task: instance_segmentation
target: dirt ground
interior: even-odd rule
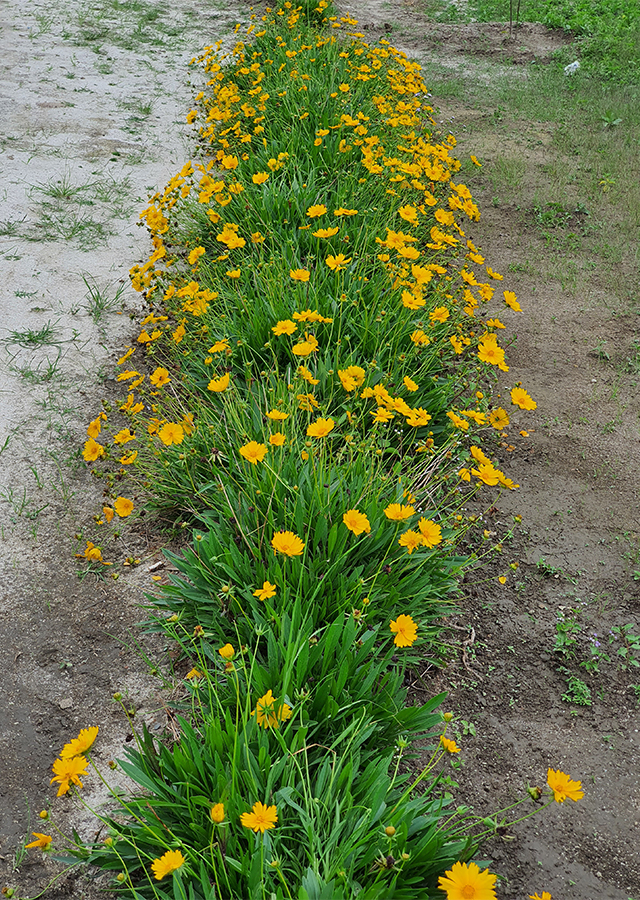
[[[81,727],[100,724],[99,759],[116,757],[127,740],[130,726],[110,697],[123,690],[140,718],[162,727],[162,694],[132,647],[144,592],[152,585],[149,567],[161,555],[160,539],[152,533],[124,529],[112,558],[141,557],[142,563],[114,578],[77,577],[83,566],[73,556],[97,533],[92,517],[100,507],[100,490],[77,455],[84,429],[113,389],[111,365],[128,338],[137,298],[124,286],[129,267],[146,253],[146,237],[135,225],[145,196],[164,183],[190,155],[189,129],[182,124],[192,96],[187,60],[240,15],[211,3],[180,0],[170,10],[153,0],[128,5],[36,0],[28,8],[7,0],[0,41],[0,93],[3,99],[0,324],[0,659],[3,687],[0,697],[0,883],[32,897],[56,870],[54,863],[19,851],[26,834],[44,829],[36,814],[51,805],[50,768],[58,749]],[[520,379],[538,403],[537,412],[516,415],[495,455],[521,488],[489,505],[470,504],[469,511],[483,516],[487,546],[502,545],[486,572],[466,576],[458,615],[450,620],[453,655],[447,670],[420,673],[427,691],[450,689],[464,765],[452,772],[457,802],[472,804],[483,816],[514,799],[527,784],[543,785],[549,765],[582,780],[586,795],[579,804],[558,805],[485,844],[485,857],[502,876],[497,894],[505,900],[548,890],[555,900],[639,900],[640,890],[637,847],[640,825],[638,675],[612,662],[593,674],[577,666],[595,640],[615,654],[621,643],[607,644],[613,627],[640,623],[640,566],[638,386],[630,365],[637,333],[634,260],[621,260],[618,276],[631,285],[627,302],[611,302],[609,277],[598,270],[582,274],[579,293],[565,289],[561,268],[550,276],[549,248],[525,211],[505,201],[496,205],[491,163],[508,141],[514,154],[533,154],[542,167],[551,153],[551,126],[530,123],[537,140],[521,145],[516,134],[498,139],[473,126],[494,110],[436,95],[437,121],[458,137],[458,155],[477,154],[485,165],[467,180],[483,213],[469,234],[517,296],[525,313],[501,316],[517,340],[509,349],[509,384]],[[499,25],[434,25],[422,17],[416,2],[344,2],[369,37],[385,36],[419,59],[488,80],[507,70],[526,78],[526,62],[547,60],[567,39],[536,25],[520,29],[515,40]],[[554,650],[559,614],[579,624],[575,661]],[[563,664],[592,690],[591,707],[561,699],[568,689]],[[49,896],[91,897],[91,885],[65,879]],[[52,805],[63,824],[68,805],[64,797]],[[73,822],[83,830],[93,826],[73,808]],[[88,784],[87,799],[100,804],[100,792]],[[144,641],[148,652],[161,656],[165,647]]]

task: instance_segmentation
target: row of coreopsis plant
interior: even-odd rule
[[[456,549],[468,524],[462,505],[481,484],[516,488],[481,449],[479,435],[507,427],[510,414],[487,399],[492,366],[508,371],[496,334],[505,326],[483,307],[498,298],[517,311],[517,300],[466,237],[461,223],[479,214],[451,153],[455,139],[437,135],[418,66],[384,41],[371,47],[321,0],[316,8],[286,5],[256,18],[228,57],[208,47],[200,59],[207,80],[188,119],[198,123],[202,161],[186,164],[142,214],[155,247],[149,261],[134,268],[131,280],[150,306],[136,343],[118,360],[125,426],[108,404],[89,426],[83,456],[106,483],[102,527],[135,511],[129,494],[143,487],[152,507],[194,531],[190,548],[171,557],[178,574],[150,600],[151,627],[165,630],[191,661],[185,681],[178,739],[160,747],[145,730],[120,765],[142,791],[126,798],[114,790],[118,811],[98,814],[109,831],[106,839],[73,852],[114,874],[114,887],[134,898],[338,898],[494,897],[495,876],[470,862],[490,824],[455,809],[439,780],[444,758],[460,749],[446,735],[448,716],[437,712],[443,697],[408,706],[404,672],[412,660],[438,655],[439,623],[452,601],[458,574],[470,561]],[[64,795],[93,764],[88,751],[98,732],[90,728],[54,764],[54,777]],[[550,769],[548,783],[556,800],[581,795],[579,784]],[[103,546],[89,541],[83,554],[91,565],[104,565]],[[510,401],[522,409],[536,408],[526,391],[515,384]]]

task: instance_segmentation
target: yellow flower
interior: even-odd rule
[[[273,446],[282,446],[286,441],[286,437],[283,433],[279,432],[274,432],[269,438],[269,443]]]
[[[103,513],[104,517],[109,524],[114,516],[115,512],[112,508],[108,507],[103,507]]]
[[[233,279],[239,279],[241,275],[241,270],[239,269],[234,269],[232,270],[228,270],[226,273],[227,276]]]
[[[301,539],[291,531],[281,531],[275,533],[271,542],[274,552],[279,552],[289,556],[297,556],[302,555],[305,545]]]
[[[185,678],[188,680],[196,680],[202,678],[202,673],[198,669],[194,667],[186,674]]]
[[[272,696],[272,690],[268,690],[266,694],[257,701],[256,708],[252,713],[256,718],[257,724],[265,729],[270,727],[279,728],[280,722],[288,720],[292,715],[292,709],[285,703],[281,703],[277,706],[278,700]]]
[[[87,541],[87,546],[82,555],[90,561],[103,562],[102,555],[100,548],[94,545],[91,541]],[[80,556],[80,553],[75,555]],[[77,755],[76,753],[71,755]]]
[[[26,849],[27,848],[37,847],[43,850],[47,850],[52,841],[52,837],[44,834],[33,832],[32,835],[37,839],[34,841],[24,845]]]
[[[551,894],[547,891],[543,891],[542,896],[538,896],[537,892],[533,895],[529,895],[530,900],[552,900]]]
[[[217,378],[212,379],[207,386],[207,390],[214,392],[224,392],[229,385],[230,379],[229,373]]]
[[[320,238],[329,238],[335,235],[339,230],[339,226],[334,226],[336,227],[332,227],[321,229],[316,230],[318,231],[313,232],[313,235]]]
[[[307,436],[312,437],[321,438],[325,437],[333,430],[335,423],[333,419],[328,419],[318,418],[315,422],[311,423],[307,428],[306,432]]]
[[[117,497],[113,504],[115,511],[119,517],[126,517],[130,515],[134,508],[133,502],[129,499],[122,497]]]
[[[251,234],[251,241],[255,244],[259,244],[264,243],[265,239],[265,237],[259,232],[255,232]]]
[[[180,423],[167,422],[157,432],[160,439],[165,446],[170,446],[174,444],[181,444],[184,439],[184,429]]]
[[[254,184],[259,185],[264,184],[269,178],[269,173],[263,172],[259,172],[252,175],[252,180]]]
[[[327,264],[332,271],[342,271],[351,260],[351,257],[346,258],[344,254],[341,253],[336,255],[329,255],[325,260]]]
[[[86,770],[88,766],[88,762],[84,756],[76,756],[70,759],[56,759],[52,768],[54,775],[50,783],[59,782],[57,796],[62,796],[68,792],[72,783],[80,787],[84,787],[79,776],[86,774]]]
[[[171,381],[171,379],[167,370],[161,366],[158,367],[149,377],[150,382],[157,387],[163,387]]]
[[[227,339],[221,339],[223,340],[216,341],[208,350],[209,353],[217,353],[229,351],[230,347]]]
[[[354,216],[358,214],[358,209],[349,209],[340,207],[340,208],[334,210],[334,216]]]
[[[121,365],[134,353],[134,349],[130,347],[125,353],[123,356],[118,359],[117,364],[117,365]]]
[[[415,507],[408,505],[403,505],[396,503],[391,503],[384,511],[385,515],[391,520],[398,521],[404,520],[412,516],[415,512]]]
[[[268,451],[267,445],[251,441],[239,449],[239,453],[253,465],[257,465],[258,462],[262,462]]]
[[[455,427],[460,429],[464,431],[467,431],[469,427],[469,423],[465,420],[452,411],[448,411],[447,415],[450,419]]]
[[[105,451],[103,446],[90,437],[85,443],[82,455],[87,462],[92,462],[103,456]]]
[[[356,509],[351,509],[343,514],[343,522],[349,530],[357,536],[363,533],[371,533],[371,527],[366,514],[360,512]]]
[[[478,357],[481,361],[496,365],[501,368],[505,365],[504,350],[498,346],[496,338],[494,334],[490,333],[483,336],[478,346]]]
[[[155,879],[159,881],[168,875],[182,867],[186,860],[182,853],[178,850],[169,850],[161,857],[153,861],[151,866]]]
[[[516,294],[511,291],[503,291],[505,304],[515,311],[521,311],[521,307],[517,300]]]
[[[232,170],[236,169],[239,163],[238,157],[233,155],[224,155],[220,163],[221,167],[228,170]]]
[[[446,752],[453,754],[461,752],[460,748],[456,746],[455,740],[447,739],[444,735],[440,737],[440,743]]]
[[[291,335],[297,328],[296,323],[288,319],[284,320],[278,321],[276,325],[271,328],[272,332],[276,335],[280,335],[284,334]]]
[[[319,404],[316,400],[313,394],[308,393],[306,394],[301,394],[295,395],[299,402],[299,409],[310,412],[315,409],[319,408]]]
[[[409,647],[414,643],[417,637],[417,625],[410,615],[404,615],[399,615],[397,619],[390,622],[390,631],[396,635],[394,639],[394,644],[399,647]]]
[[[443,323],[449,318],[450,314],[449,310],[445,307],[440,306],[431,311],[429,315],[431,324],[438,323]]]
[[[205,248],[200,246],[195,248],[190,252],[188,257],[188,261],[190,265],[194,265],[198,260],[201,256],[205,254]]]
[[[317,385],[319,383],[319,379],[314,378],[312,374],[304,365],[299,365],[297,372],[304,380],[313,385]]]
[[[123,465],[127,465],[131,464],[136,461],[138,454],[137,450],[129,454],[119,458],[119,462]]]
[[[277,811],[277,806],[265,806],[260,801],[254,804],[251,812],[241,814],[241,822],[243,826],[256,832],[260,831],[263,835],[266,830],[274,828],[278,820]]]
[[[554,770],[549,767],[547,777],[547,783],[553,792],[555,801],[562,804],[568,797],[576,802],[584,796],[584,792],[581,788],[581,781],[570,780],[569,776],[560,770]]]
[[[98,417],[91,422],[87,428],[87,435],[91,438],[95,439],[99,434],[101,430],[101,421],[106,419],[106,415],[102,412]]]
[[[276,409],[273,409],[266,413],[266,417],[274,421],[282,421],[286,420],[289,416],[288,414]]]
[[[366,374],[364,369],[359,366],[352,365],[342,370],[338,370],[338,375],[343,387],[346,391],[350,392],[358,388],[363,384]]]
[[[476,166],[481,167],[482,165],[478,160],[475,155],[470,155],[470,159]]]
[[[376,411],[371,411],[371,415],[373,416],[373,422],[385,424],[389,421],[394,418],[394,413],[391,412],[380,406]]]
[[[507,412],[501,407],[493,409],[489,415],[489,422],[492,427],[498,430],[501,430],[509,425],[509,418]]]
[[[430,421],[431,417],[423,408],[419,408],[415,409],[411,409],[409,414],[407,416],[406,420],[409,425],[413,427],[420,427],[426,425]]]
[[[305,340],[297,343],[291,348],[294,355],[305,357],[316,351],[318,346],[318,342],[314,335],[310,334],[305,334]]]
[[[418,527],[422,537],[424,545],[430,548],[434,547],[442,542],[442,534],[440,525],[432,521],[425,518],[421,518],[418,523]]]
[[[404,307],[414,311],[423,307],[426,303],[426,301],[418,291],[420,289],[414,288],[414,292],[406,291],[402,291],[401,299]]]
[[[73,739],[65,745],[59,755],[61,759],[67,759],[84,754],[93,744],[98,734],[99,728],[100,727],[96,726],[85,729],[81,729],[77,738]]]
[[[421,534],[412,530],[410,530],[402,534],[398,541],[399,545],[407,548],[408,553],[411,554],[415,549],[423,544],[423,540]]]
[[[512,389],[510,393],[512,403],[525,410],[534,410],[537,408],[537,404],[530,396],[524,388],[517,387]]]
[[[227,660],[231,660],[235,655],[235,651],[233,645],[227,642],[223,647],[219,648],[218,652],[223,659]]]
[[[263,601],[272,597],[275,596],[277,590],[277,586],[272,584],[268,581],[264,581],[262,588],[256,589],[253,593],[259,600]]]
[[[308,282],[310,277],[310,271],[305,269],[291,269],[290,272],[290,277],[295,281]]]
[[[487,327],[493,327],[499,329],[505,329],[506,327],[499,319],[495,318],[490,318],[492,319],[488,319],[486,323]]]
[[[135,435],[129,431],[131,429],[125,428],[118,432],[113,438],[113,442],[118,445],[122,445],[130,441],[135,439]]]
[[[419,346],[426,346],[430,344],[430,339],[423,330],[419,329],[411,334],[410,338],[412,342]]]
[[[311,218],[319,217],[327,212],[327,207],[322,204],[317,204],[309,207],[307,211],[307,216]]]
[[[438,887],[447,893],[447,900],[466,900],[471,897],[475,900],[497,900],[496,894],[493,888],[497,877],[486,869],[481,872],[476,863],[468,863],[455,862],[451,870],[445,871],[445,876],[439,876]]]
[[[418,226],[417,210],[414,206],[410,205],[402,206],[398,211],[398,213],[403,220],[407,221],[410,225]]]
[[[217,803],[211,807],[210,812],[210,817],[212,821],[216,824],[221,824],[224,820],[225,816],[224,803]]]
[[[500,480],[499,474],[491,462],[480,464],[477,469],[471,469],[471,473],[478,478],[485,484],[489,486],[494,486],[498,484]]]

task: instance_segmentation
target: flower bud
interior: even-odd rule
[[[385,833],[388,837],[392,837],[396,834],[396,830],[394,826],[387,826],[385,829]]]
[[[526,788],[529,795],[533,801],[539,801],[542,795],[542,790],[538,787],[535,786],[531,787]]]

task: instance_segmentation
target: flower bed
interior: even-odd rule
[[[407,704],[406,667],[416,659],[439,658],[441,619],[454,602],[458,576],[472,561],[458,549],[470,521],[462,513],[467,497],[484,485],[517,488],[481,449],[479,435],[495,434],[508,424],[508,412],[490,401],[493,366],[508,372],[492,300],[521,308],[463,231],[464,220],[480,215],[466,186],[458,181],[453,136],[437,133],[418,65],[383,41],[372,47],[323,1],[296,7],[289,4],[256,18],[228,57],[210,46],[199,59],[207,81],[187,119],[198,124],[202,157],[185,165],[141,215],[154,241],[151,257],[130,274],[150,307],[137,340],[120,358],[118,380],[127,389],[119,410],[129,423],[103,411],[89,426],[83,456],[107,480],[103,527],[135,512],[131,492],[143,487],[150,507],[193,531],[191,547],[170,557],[179,573],[150,600],[151,624],[179,643],[193,665],[186,676],[179,738],[159,747],[145,730],[120,765],[143,793],[118,798],[118,812],[100,816],[110,832],[105,842],[72,848],[82,859],[115,873],[114,887],[132,897],[410,898],[443,896],[493,897],[495,876],[467,864],[492,826],[452,804],[440,781],[444,759],[460,750],[446,735],[448,716],[438,712],[443,695],[421,705]],[[86,773],[92,734],[54,764],[61,795]],[[513,385],[511,403],[529,410],[536,404],[520,385]],[[84,554],[90,566],[106,564],[101,546],[89,541]]]

